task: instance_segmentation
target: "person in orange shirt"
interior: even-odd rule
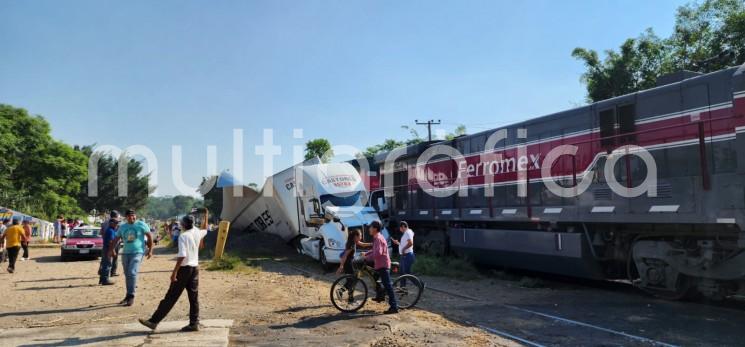
[[[21,244],[26,238],[24,229],[19,224],[18,219],[13,219],[12,226],[6,229],[6,230],[1,236],[0,234],[0,239],[4,239],[6,242],[6,247],[8,254],[9,262],[8,273],[15,273],[15,265],[19,252],[21,248]]]
[[[24,219],[22,223],[22,225],[24,232],[25,239],[26,240],[22,241],[21,246],[23,250],[22,261],[25,261],[29,259],[29,247],[28,247],[31,239],[32,233],[31,227],[29,221],[25,219]]]

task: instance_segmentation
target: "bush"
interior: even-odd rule
[[[519,286],[525,288],[544,288],[547,286],[546,285],[543,280],[539,279],[540,278],[528,277],[522,277],[518,283]]]
[[[261,271],[261,267],[253,262],[245,260],[237,256],[229,255],[225,254],[221,259],[214,259],[207,265],[206,270],[209,271],[223,271],[238,272],[250,274],[256,273]]]
[[[416,255],[416,259],[413,268],[413,273],[419,275],[426,275],[444,277],[449,277],[466,280],[473,280],[481,277],[478,271],[471,262],[466,259],[447,256],[443,256],[439,257],[427,255]]]

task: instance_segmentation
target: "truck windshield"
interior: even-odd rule
[[[328,203],[334,206],[353,206],[358,204],[360,199],[360,190],[350,195],[345,194],[343,195],[337,195],[329,194],[321,195],[320,200],[321,205],[325,205]]]

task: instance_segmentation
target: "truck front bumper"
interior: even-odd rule
[[[339,264],[341,261],[341,255],[344,250],[345,249],[338,249],[326,247],[324,247],[323,250],[326,260],[328,263],[332,263]]]

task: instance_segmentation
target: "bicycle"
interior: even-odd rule
[[[354,274],[346,274],[335,280],[331,287],[330,296],[333,305],[339,310],[346,313],[356,312],[364,306],[368,298],[368,287],[363,277],[369,278],[377,287],[376,271],[370,266],[365,263],[364,259],[356,259],[352,262],[354,270]],[[407,274],[398,277],[393,281],[394,293],[398,302],[399,309],[407,309],[415,306],[421,297],[424,287],[422,281],[414,275]],[[391,262],[391,273],[398,273],[399,262]]]

